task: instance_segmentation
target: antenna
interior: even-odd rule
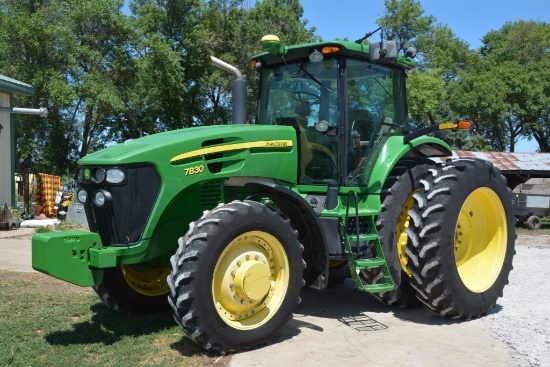
[[[382,30],[382,28],[380,26],[379,28],[369,33],[368,33],[363,37],[355,41],[355,43],[361,44],[362,42],[380,30]]]

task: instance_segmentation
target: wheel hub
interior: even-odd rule
[[[238,329],[251,329],[266,322],[277,310],[284,298],[289,283],[288,260],[281,244],[273,235],[260,231],[251,231],[240,235],[230,242],[220,256],[215,268],[212,288],[213,300],[218,313],[226,323]]]
[[[271,272],[267,264],[265,264],[256,260],[250,260],[252,261],[247,261],[241,265],[235,273],[234,285],[235,291],[240,298],[247,299],[255,301],[264,298],[268,293],[271,286]]]

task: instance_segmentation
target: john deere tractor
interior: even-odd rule
[[[429,133],[471,128],[471,121],[458,121],[416,130],[407,124],[406,73],[415,67],[414,48],[400,55],[395,40],[368,44],[340,41],[286,46],[274,35],[262,39],[264,52],[250,59],[260,76],[257,112],[251,123],[245,123],[245,79],[236,68],[214,58],[216,65],[235,73],[233,123],[229,125],[197,127],[161,133],[130,141],[90,154],[79,161],[77,198],[84,204],[90,231],[44,233],[33,236],[32,261],[35,269],[80,286],[91,286],[104,304],[118,311],[153,312],[171,308],[175,319],[187,336],[205,348],[224,353],[267,343],[281,331],[299,300],[303,285],[320,291],[351,276],[357,288],[370,292],[382,303],[399,307],[421,304],[436,314],[453,318],[473,319],[487,313],[501,296],[513,263],[515,235],[511,195],[501,172],[486,161],[473,158],[450,160],[438,165],[429,158],[451,156],[451,146]]]

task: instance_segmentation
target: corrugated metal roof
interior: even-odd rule
[[[504,173],[544,173],[546,177],[550,177],[550,153],[522,153],[500,152],[477,152],[454,150],[452,158],[467,157],[475,157],[486,160],[491,162]],[[444,161],[448,158],[444,157],[442,158],[435,158],[434,161]]]
[[[7,77],[3,75],[0,75],[0,92],[4,92],[10,94],[14,94],[28,96],[34,96],[34,88],[30,85],[20,81]]]

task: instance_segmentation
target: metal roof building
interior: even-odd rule
[[[494,165],[499,168],[508,181],[508,186],[512,189],[532,178],[550,178],[550,153],[522,153],[500,152],[476,152],[455,150],[453,154],[452,158],[467,157],[475,157],[489,161]],[[445,161],[447,158],[436,158],[435,161]]]
[[[15,184],[14,177],[15,163],[14,158],[15,154],[14,141],[13,102],[13,95],[34,96],[34,89],[30,85],[8,77],[0,75],[0,205],[15,206]]]

